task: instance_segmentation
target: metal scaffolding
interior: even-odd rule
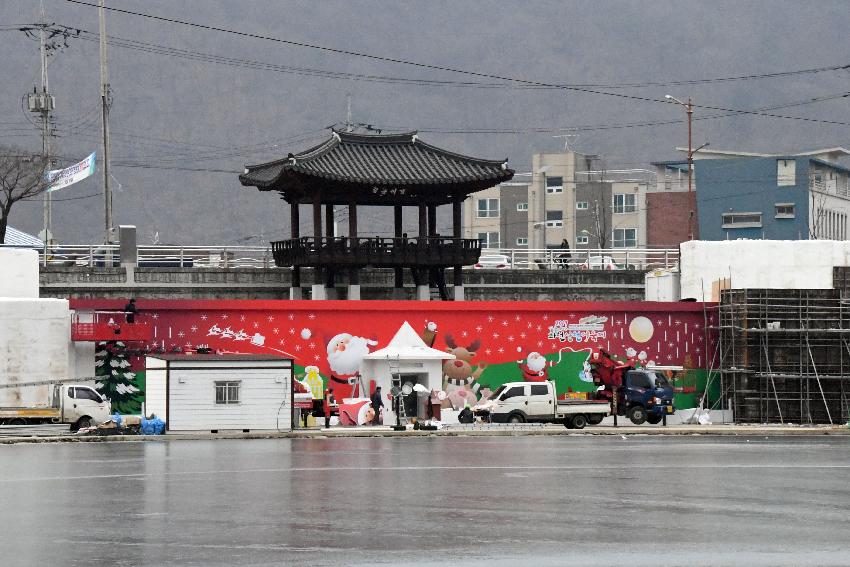
[[[719,308],[719,350],[721,378],[729,389],[736,422],[829,424],[846,422],[850,398],[850,311],[839,290],[798,290],[751,289],[747,290],[722,290]]]

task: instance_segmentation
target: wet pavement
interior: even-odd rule
[[[558,437],[452,437],[242,440],[0,445],[1,558],[4,565],[386,565],[512,566],[517,565],[850,565],[850,437]]]

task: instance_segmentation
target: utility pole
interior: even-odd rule
[[[41,17],[39,37],[41,73],[41,90],[40,94],[35,88],[33,94],[28,96],[28,109],[32,112],[40,113],[42,132],[42,155],[46,170],[50,170],[50,157],[51,113],[55,105],[55,99],[49,92],[47,69],[47,53],[45,41],[45,29],[47,25],[43,1],[41,1]],[[43,239],[46,250],[52,237],[52,194],[45,190],[43,197]]]
[[[689,197],[693,190],[693,165],[694,161],[693,156],[699,150],[709,145],[707,142],[694,150],[692,142],[692,129],[693,107],[692,101],[690,97],[686,103],[668,94],[664,98],[682,106],[685,110],[687,115],[688,133],[688,149],[687,154],[688,176],[688,189]],[[695,211],[691,210],[689,214],[688,224],[689,226],[689,239],[693,240],[693,220]]]
[[[110,185],[109,158],[109,131],[108,122],[109,108],[111,104],[111,93],[108,80],[107,65],[107,39],[106,34],[104,0],[99,0],[99,18],[100,52],[101,93],[102,111],[102,150],[104,207],[105,217],[105,244],[111,243],[113,223],[112,214],[112,197]]]

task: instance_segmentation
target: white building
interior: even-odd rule
[[[293,368],[291,360],[267,355],[237,354],[220,355],[212,354],[161,354],[146,357],[146,376],[145,415],[155,414],[165,421],[167,431],[288,430],[292,429],[292,390]]]
[[[87,382],[94,376],[94,343],[71,342],[71,312],[67,299],[39,298],[39,279],[38,254],[35,250],[0,248],[0,385],[18,382]],[[0,389],[0,405],[10,406],[25,405],[37,405],[49,399],[49,385]]]

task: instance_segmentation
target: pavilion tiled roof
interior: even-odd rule
[[[427,185],[479,182],[490,182],[494,185],[510,179],[514,172],[507,167],[507,160],[485,160],[448,151],[423,142],[415,132],[400,134],[380,135],[333,131],[330,139],[306,151],[264,164],[246,166],[245,173],[238,177],[243,186],[255,186],[261,190],[277,189],[276,184],[290,172],[314,178],[321,178],[338,182],[396,186]]]

